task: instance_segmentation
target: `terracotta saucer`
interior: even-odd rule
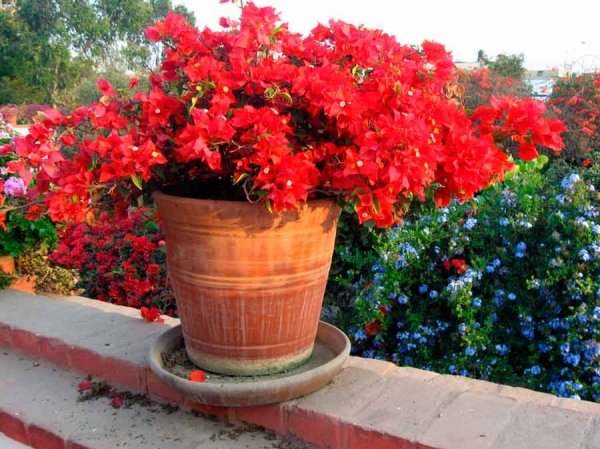
[[[324,322],[320,322],[312,356],[306,363],[288,372],[259,376],[228,376],[206,372],[207,378],[203,383],[193,382],[173,373],[178,371],[171,366],[167,370],[165,361],[171,359],[174,354],[182,353],[183,340],[180,326],[173,327],[160,336],[150,349],[150,366],[154,373],[172,388],[188,398],[205,405],[228,406],[250,406],[281,402],[309,394],[324,386],[332,380],[340,370],[350,353],[350,343],[346,335],[334,326]]]

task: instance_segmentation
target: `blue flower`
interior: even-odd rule
[[[420,294],[425,294],[428,290],[428,286],[425,284],[423,284],[419,286],[418,290]]]
[[[535,365],[530,368],[528,368],[524,370],[524,374],[526,375],[529,373],[535,376],[541,374],[541,369],[539,366]]]
[[[551,345],[544,343],[538,343],[538,347],[540,351],[540,352],[545,353],[549,352],[552,348],[552,345]]]
[[[467,346],[467,347],[465,350],[465,355],[469,356],[470,357],[474,356],[476,352],[476,349],[472,346]]]
[[[434,299],[438,297],[438,292],[435,290],[431,290],[429,293],[429,297],[432,299]]]
[[[521,219],[521,220],[518,221],[518,225],[527,229],[529,229],[533,226],[530,222]]]
[[[519,258],[520,258],[524,257],[527,247],[525,243],[521,241],[516,245],[515,256]]]
[[[470,230],[474,228],[477,223],[477,219],[470,217],[472,218],[468,218],[464,223],[463,226],[466,230]]]
[[[578,366],[581,357],[577,354],[567,354],[564,358],[565,362],[575,367]]]
[[[508,294],[507,297],[509,300],[514,301],[516,299],[516,295],[512,292]]]
[[[459,334],[462,334],[466,333],[466,327],[465,323],[460,323],[458,327],[458,330]]]
[[[354,340],[357,341],[361,341],[365,339],[366,338],[366,334],[365,334],[363,329],[360,329],[354,333]]]
[[[472,304],[475,307],[481,307],[482,303],[482,300],[478,297],[477,297],[473,299]]]
[[[527,339],[532,340],[534,337],[534,329],[531,327],[525,327],[522,329],[522,333]]]
[[[502,344],[497,344],[496,346],[495,344],[495,348],[498,352],[500,356],[502,356],[506,355],[509,351],[508,347],[506,345]]]
[[[592,260],[593,259],[592,257],[585,248],[581,250],[580,250],[578,255],[579,255],[580,260],[584,262],[588,262]]]
[[[499,221],[500,226],[504,226],[502,227],[508,226],[510,222],[508,218],[500,218]]]
[[[408,296],[404,295],[400,295],[397,300],[399,304],[407,304],[409,300]]]
[[[375,351],[373,350],[365,350],[362,355],[366,358],[374,358],[375,356]]]

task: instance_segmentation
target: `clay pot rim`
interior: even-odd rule
[[[229,200],[209,199],[193,198],[167,194],[157,189],[152,195],[154,200],[170,198],[171,200],[183,203],[195,203],[202,202],[208,204],[235,204],[239,207],[245,207],[254,209],[258,206],[264,208],[265,211],[271,214],[264,204],[257,203],[253,203],[249,201],[235,200]],[[309,199],[306,203],[303,203],[301,207],[323,207],[321,206],[331,207],[332,203],[341,208],[336,198],[332,196],[329,198]],[[295,212],[287,210],[283,212]]]

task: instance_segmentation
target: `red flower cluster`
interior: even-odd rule
[[[141,208],[131,212],[129,217],[117,221],[104,217],[98,225],[92,226],[83,223],[70,225],[60,232],[59,246],[49,257],[50,261],[66,268],[78,269],[80,276],[80,286],[84,288],[87,296],[101,300],[132,307],[141,308],[142,317],[149,321],[158,321],[162,311],[168,315],[176,315],[175,300],[167,279],[165,261],[165,253],[161,244],[164,237],[157,225],[154,213],[148,209]]]
[[[568,127],[570,131],[567,135],[568,151],[565,157],[581,162],[586,160],[589,154],[600,150],[600,72],[575,76],[569,76],[559,79],[555,84],[549,103],[556,114]]]
[[[160,310],[156,307],[153,306],[149,308],[144,306],[143,305],[140,309],[141,315],[148,323],[153,322],[155,321],[159,323],[163,323],[164,319],[160,317],[161,313]]]
[[[494,138],[510,136],[523,146],[522,157],[535,158],[535,143],[560,148],[559,125],[548,123],[541,115],[542,107],[532,101],[515,105],[511,99],[500,100],[470,120],[464,108],[445,95],[445,86],[455,80],[456,72],[449,53],[440,44],[424,41],[419,49],[401,44],[384,32],[337,21],[315,27],[307,37],[290,32],[271,7],[243,6],[240,21],[222,19],[226,31],[198,30],[187,24],[182,16],[173,14],[145,31],[148,38],[165,46],[166,52],[160,72],[151,76],[151,91],[128,98],[116,92],[106,80],[98,83],[103,96],[99,102],[76,110],[68,118],[54,110],[46,111],[46,119],[31,128],[31,135],[17,139],[15,148],[21,159],[10,168],[29,182],[32,169],[37,177],[36,194],[45,194],[45,201],[52,218],[83,220],[88,212],[110,201],[120,214],[137,197],[156,188],[172,193],[203,197],[223,196],[263,202],[272,212],[293,209],[314,196],[333,195],[353,205],[361,222],[372,220],[377,226],[388,226],[400,220],[404,208],[413,197],[424,198],[428,190],[434,190],[439,204],[445,204],[453,197],[465,200],[498,179],[513,166]],[[66,146],[76,151],[72,158],[65,158],[61,149]],[[86,132],[82,138],[73,129]]]
[[[450,259],[446,258],[443,261],[443,265],[446,270],[449,270],[453,268],[456,270],[457,274],[463,274],[469,267],[464,259],[458,258],[454,258]]]

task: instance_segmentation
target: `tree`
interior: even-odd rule
[[[157,65],[159,49],[144,37],[144,29],[167,15],[168,11],[175,9],[194,23],[193,15],[183,6],[173,7],[171,0],[19,0],[15,10],[0,10],[0,103],[54,102],[59,95],[73,88],[84,75],[89,76],[96,71],[141,71]]]
[[[513,55],[500,54],[496,56],[495,60],[490,60],[483,52],[482,57],[483,65],[491,69],[496,74],[500,76],[521,80],[524,76],[526,72],[524,65],[524,54],[511,54]]]

